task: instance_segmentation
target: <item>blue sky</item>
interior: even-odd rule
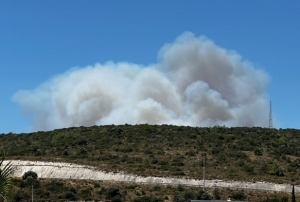
[[[163,45],[174,41],[176,37],[187,31],[193,32],[197,36],[204,35],[221,47],[238,52],[243,58],[252,62],[255,67],[265,70],[270,77],[268,92],[273,104],[273,116],[275,128],[300,128],[300,118],[299,107],[300,95],[298,91],[300,70],[300,61],[299,52],[300,42],[299,38],[300,34],[300,1],[276,1],[272,0],[256,1],[155,1],[88,1],[70,0],[34,1],[30,0],[24,1],[5,0],[0,2],[0,127],[0,133],[15,132],[30,132],[30,121],[21,114],[19,107],[11,98],[18,90],[33,89],[42,83],[74,67],[82,67],[108,61],[126,61],[144,65],[156,63],[158,52]]]

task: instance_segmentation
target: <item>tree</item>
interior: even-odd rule
[[[36,180],[38,176],[36,175],[38,174],[33,171],[28,171],[24,173],[22,177],[23,180],[25,180],[29,177],[31,177],[35,180]]]
[[[12,174],[13,170],[13,166],[11,162],[6,163],[6,165],[4,165],[5,155],[4,153],[0,161],[0,201],[7,201],[8,197],[12,194],[13,186],[12,181],[10,175]]]

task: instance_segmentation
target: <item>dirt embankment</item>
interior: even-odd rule
[[[31,170],[37,173],[39,178],[48,178],[71,179],[85,180],[106,181],[131,182],[135,183],[152,184],[178,185],[195,186],[203,186],[203,180],[199,180],[182,178],[171,178],[155,177],[151,176],[145,177],[129,174],[121,173],[105,172],[98,169],[94,167],[82,165],[68,163],[50,162],[32,161],[28,161],[12,160],[11,163],[15,166],[14,177],[20,177],[26,172]],[[205,187],[225,187],[237,189],[250,189],[255,190],[270,191],[291,192],[292,188],[291,184],[279,184],[264,182],[253,182],[231,181],[225,181],[215,179],[217,180],[205,180]],[[295,192],[298,193],[300,192],[300,187],[295,186]],[[5,165],[8,161],[5,161],[4,164]]]

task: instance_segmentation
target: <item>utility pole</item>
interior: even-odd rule
[[[296,202],[295,193],[294,183],[292,186],[292,202]]]
[[[205,191],[205,154],[203,151],[203,191]]]

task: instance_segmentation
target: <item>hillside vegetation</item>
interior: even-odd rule
[[[265,181],[281,183],[290,183],[299,184],[300,152],[300,131],[292,129],[277,129],[238,127],[234,128],[218,127],[207,128],[161,125],[146,125],[123,125],[117,126],[113,125],[103,126],[65,128],[47,132],[39,132],[24,134],[15,134],[11,133],[0,135],[0,149],[6,151],[8,159],[59,161],[91,165],[107,171],[119,171],[146,176],[167,176],[202,179],[203,171],[202,166],[205,155],[206,179],[240,180],[251,181]]]
[[[188,202],[192,199],[202,199],[206,200],[211,199],[217,200],[221,199],[225,200],[230,197],[233,200],[242,200],[256,202],[288,202],[291,198],[291,193],[282,193],[266,192],[254,190],[233,190],[226,188],[207,188],[204,192],[201,187],[179,186],[150,185],[119,182],[109,182],[105,181],[97,182],[93,181],[77,180],[45,179],[38,179],[33,181],[34,191],[34,201],[54,201],[58,202],[69,201],[102,201],[121,202],[125,201],[138,202]],[[31,201],[31,182],[27,179],[14,179],[15,189],[12,201]],[[297,201],[300,199],[299,195],[296,195]]]

